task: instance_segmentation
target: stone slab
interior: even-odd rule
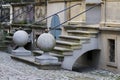
[[[59,62],[58,64],[54,64],[48,65],[50,64],[42,65],[39,63],[35,62],[35,56],[16,56],[12,55],[11,58],[17,60],[28,64],[36,67],[40,69],[50,70],[54,70],[61,69],[61,63]]]

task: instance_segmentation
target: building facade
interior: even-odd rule
[[[33,8],[29,14],[23,14],[23,16],[18,16],[20,17],[15,18],[15,21],[24,20],[24,18],[27,22],[25,23],[28,24],[32,22],[34,23],[35,22],[36,23],[31,25],[33,26],[29,26],[30,30],[31,38],[30,45],[31,43],[32,50],[37,50],[36,41],[39,35],[43,33],[46,28],[50,30],[50,32],[56,39],[56,46],[52,52],[56,54],[60,54],[60,55],[64,56],[64,58],[62,64],[62,68],[71,70],[78,69],[81,67],[85,67],[88,66],[92,67],[96,67],[116,72],[120,72],[120,63],[119,65],[120,59],[119,49],[120,45],[120,25],[119,27],[120,21],[120,15],[119,17],[120,9],[120,1],[118,0],[67,0],[48,0],[50,1],[42,0],[36,0],[36,4],[32,5]],[[23,11],[24,9],[22,6],[28,5],[26,4],[17,5],[19,4],[15,5],[12,5],[12,11],[17,10],[22,7]],[[18,28],[22,26],[21,25],[17,25],[11,24],[13,25],[12,29]],[[23,29],[28,29],[28,26],[24,25],[22,25]],[[49,17],[45,19],[44,20],[45,17]],[[53,30],[54,27],[58,27],[54,29]],[[28,8],[30,7],[32,6],[28,6]]]

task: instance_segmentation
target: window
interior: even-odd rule
[[[111,62],[115,62],[115,40],[114,39],[110,39],[108,40],[109,48],[109,61]]]

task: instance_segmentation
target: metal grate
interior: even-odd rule
[[[115,62],[115,41],[116,40],[112,39],[107,40],[109,41],[109,61],[111,62]]]

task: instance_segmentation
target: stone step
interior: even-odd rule
[[[85,21],[68,21],[67,24],[72,25],[84,25],[85,23]]]
[[[7,51],[7,46],[5,45],[0,45],[0,50],[3,51]]]
[[[60,35],[59,38],[61,40],[70,42],[81,43],[86,42],[91,38],[87,37],[83,37],[73,36],[64,35]]]
[[[99,25],[85,25],[83,26],[79,25],[74,26],[76,27],[76,31],[77,30],[90,31],[98,32],[99,30]]]
[[[11,36],[6,36],[6,38],[5,36],[6,40],[12,40],[14,38]]]
[[[5,43],[7,45],[12,43],[12,41],[8,40],[4,40],[3,43]]]
[[[13,56],[12,54],[11,58],[21,62],[23,62],[36,67],[40,69],[46,69],[44,70],[53,69],[61,69],[61,62],[60,62],[56,64],[48,65],[49,64],[43,65],[42,65],[39,63],[35,62],[35,57],[38,57],[36,56]]]
[[[74,50],[70,49],[61,47],[54,46],[56,47],[50,52],[52,53],[61,55],[65,56],[63,55],[72,55],[72,51]]]
[[[99,30],[99,25],[63,25],[63,27],[67,30],[77,30],[90,31],[94,31],[98,32]]]
[[[81,48],[81,44],[79,43],[71,42],[59,40],[56,41],[56,46],[65,48],[72,49],[76,49]]]
[[[87,31],[75,30],[68,30],[67,33],[68,31],[68,35],[72,36],[76,36],[89,37],[95,37],[98,32],[91,31]]]

